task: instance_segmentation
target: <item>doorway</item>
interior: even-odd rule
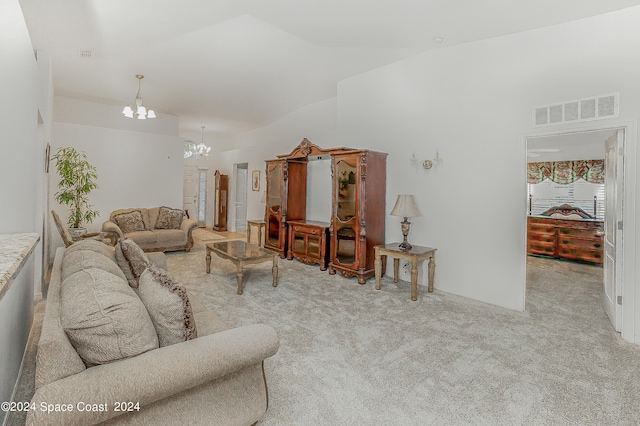
[[[198,168],[193,166],[185,166],[183,176],[183,208],[189,218],[197,220],[198,190]]]
[[[203,227],[206,225],[207,210],[207,196],[209,183],[208,180],[208,168],[200,168],[193,166],[185,166],[183,176],[183,207],[188,217],[198,222],[198,226]]]
[[[622,126],[572,132],[531,136],[526,138],[527,163],[571,162],[576,163],[582,160],[599,160],[605,169],[603,174],[604,182],[597,182],[591,185],[584,180],[578,179],[569,187],[565,181],[560,184],[546,183],[548,188],[543,192],[549,199],[539,196],[541,191],[537,191],[537,197],[533,196],[532,186],[542,185],[542,182],[532,185],[528,182],[528,205],[527,214],[535,220],[536,215],[553,204],[557,206],[567,204],[593,216],[593,219],[579,219],[586,221],[585,226],[597,225],[601,228],[594,233],[603,240],[594,243],[581,234],[574,243],[591,249],[590,244],[600,247],[599,259],[602,264],[602,269],[596,268],[590,269],[601,281],[602,308],[607,314],[615,330],[622,331],[622,308],[621,299],[617,296],[622,294],[623,273],[622,266],[623,253],[622,236],[622,227],[617,225],[622,223],[624,202],[624,141],[627,128]],[[559,260],[544,264],[560,271],[568,267]],[[564,233],[569,232],[561,229],[562,237],[558,239],[558,244],[567,243]],[[527,273],[533,262],[527,257]],[[533,248],[527,240],[527,252]],[[563,219],[558,222],[574,226]],[[538,237],[527,235],[533,240]]]
[[[234,165],[235,184],[235,232],[246,231],[247,209],[247,196],[248,174],[248,163],[240,163]]]
[[[197,221],[199,226],[206,226],[207,208],[208,181],[208,169],[198,169],[198,196]]]

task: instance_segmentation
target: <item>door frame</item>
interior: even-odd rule
[[[622,193],[624,206],[622,219],[623,223],[621,257],[616,261],[621,262],[619,271],[621,276],[619,296],[622,296],[622,323],[620,327],[622,338],[636,344],[640,344],[640,301],[636,301],[640,296],[640,284],[635,266],[637,249],[636,244],[638,237],[636,231],[636,188],[637,146],[637,120],[609,120],[601,122],[594,121],[572,125],[557,126],[552,129],[538,129],[522,136],[521,153],[523,192],[522,202],[527,210],[527,179],[527,147],[528,139],[543,137],[556,136],[593,131],[623,129],[625,133],[623,152],[624,169],[623,178],[624,189]],[[523,298],[526,298],[526,214],[521,223],[525,234],[523,250],[525,254],[524,263]],[[523,304],[526,310],[526,299]]]

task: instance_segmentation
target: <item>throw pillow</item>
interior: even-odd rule
[[[159,208],[158,218],[155,225],[155,229],[180,229],[181,224],[184,216],[184,211],[179,209],[173,209],[163,206]]]
[[[141,248],[132,240],[128,238],[121,238],[115,246],[115,254],[116,260],[127,280],[129,284],[132,288],[138,288],[138,283],[140,276],[150,263],[149,259]]]
[[[139,283],[138,294],[147,310],[156,331],[160,347],[166,346],[197,338],[197,331],[191,305],[185,289],[176,283],[169,273],[151,264],[141,275]]]
[[[63,281],[61,286],[60,323],[78,354],[87,366],[102,364],[138,355],[147,351],[158,348],[157,336],[152,322],[143,304],[135,293],[124,280],[106,271],[91,267],[76,272]]]
[[[138,210],[134,210],[132,211],[118,214],[113,217],[114,222],[119,226],[123,234],[126,234],[131,232],[144,231],[145,229],[142,213]]]

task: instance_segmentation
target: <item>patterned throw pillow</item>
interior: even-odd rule
[[[145,306],[155,328],[157,334],[160,348],[166,346],[197,338],[197,331],[191,305],[184,287],[178,285],[168,273],[152,264],[142,274],[139,281],[138,294]]]
[[[172,209],[164,206],[159,208],[158,218],[155,225],[155,229],[180,229],[181,224],[184,215],[184,211],[179,209]]]
[[[133,240],[126,238],[121,238],[115,246],[115,254],[116,260],[127,280],[132,288],[138,288],[139,279],[144,270],[150,265],[150,261],[144,252]]]
[[[144,231],[145,229],[142,213],[138,210],[134,210],[126,213],[121,213],[114,216],[113,219],[118,226],[124,234],[130,233],[131,232]]]
[[[121,359],[135,356],[158,347],[158,338],[149,315],[140,299],[122,278],[98,268],[88,267],[74,273],[62,281],[60,303],[60,323],[78,354],[87,366],[107,363]]]

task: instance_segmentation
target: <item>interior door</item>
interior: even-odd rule
[[[197,220],[199,226],[205,226],[207,211],[207,204],[208,182],[208,169],[199,169],[198,172],[199,179],[198,188],[198,211]]]
[[[188,212],[189,217],[197,220],[198,204],[199,174],[198,167],[187,166],[184,168],[183,181],[183,209]]]
[[[624,129],[619,129],[609,138],[605,142],[605,192],[606,196],[605,215],[604,260],[604,293],[603,297],[605,310],[616,331],[621,331],[622,316],[621,301],[618,296],[621,295],[621,265],[623,201],[623,157]]]
[[[238,232],[246,230],[247,210],[247,193],[248,171],[247,164],[239,165],[236,169],[236,186],[235,193],[236,197],[235,204],[235,209],[236,213],[235,220],[235,230]]]

